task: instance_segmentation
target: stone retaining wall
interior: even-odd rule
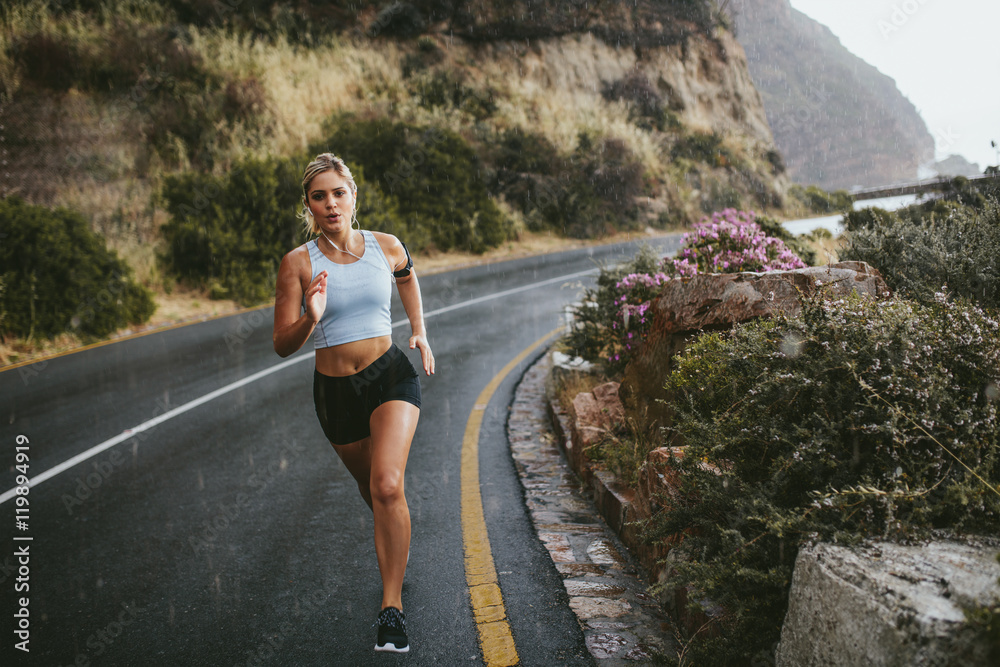
[[[802,548],[796,562],[789,607],[777,656],[779,665],[1000,665],[1000,647],[965,619],[963,608],[1000,606],[1000,565],[994,560],[1000,543],[984,540],[972,545],[940,541],[917,547],[883,544],[852,548],[823,544]],[[649,583],[666,582],[664,559],[676,542],[645,544],[636,526],[660,510],[679,486],[668,460],[683,455],[684,447],[659,448],[650,453],[634,490],[621,483],[612,473],[594,467],[585,452],[624,416],[649,427],[651,434],[670,422],[669,398],[663,395],[662,384],[674,357],[700,331],[727,328],[735,323],[782,312],[793,315],[801,309],[801,301],[823,287],[836,297],[855,292],[879,298],[889,294],[880,275],[866,264],[853,262],[780,273],[710,275],[668,282],[653,303],[654,329],[627,370],[622,384],[608,383],[573,400],[573,416],[548,392],[548,408],[558,440],[570,465],[592,493],[596,508],[649,573]],[[689,614],[682,589],[667,600],[675,619],[690,630],[701,626],[707,618]],[[566,359],[553,359],[553,372],[575,372]]]

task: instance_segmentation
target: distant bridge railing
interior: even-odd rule
[[[939,177],[933,179],[929,179],[880,187],[851,190],[850,193],[857,201],[930,192],[939,192],[945,190],[954,179],[950,177]],[[968,179],[970,183],[985,182],[999,177],[995,175],[985,175]]]

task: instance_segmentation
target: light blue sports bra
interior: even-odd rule
[[[312,269],[312,280],[323,270],[328,271],[327,286],[327,302],[324,314],[314,330],[314,348],[318,349],[369,338],[391,335],[392,331],[390,309],[392,278],[392,268],[371,231],[361,230],[365,243],[365,251],[359,260],[349,264],[337,264],[328,259],[318,247],[318,238],[307,243]]]

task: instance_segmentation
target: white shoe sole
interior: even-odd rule
[[[376,651],[386,652],[405,653],[409,652],[409,645],[402,648],[397,648],[393,643],[387,643],[386,645],[381,647],[376,645],[374,649]]]

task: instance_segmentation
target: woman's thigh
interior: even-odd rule
[[[371,472],[373,476],[379,475],[398,476],[401,484],[410,448],[421,410],[410,402],[399,400],[392,400],[384,403],[374,410],[371,419],[371,436],[370,459]]]
[[[358,441],[344,445],[331,444],[339,457],[352,475],[360,483],[367,484],[370,478],[372,455],[371,436]]]

